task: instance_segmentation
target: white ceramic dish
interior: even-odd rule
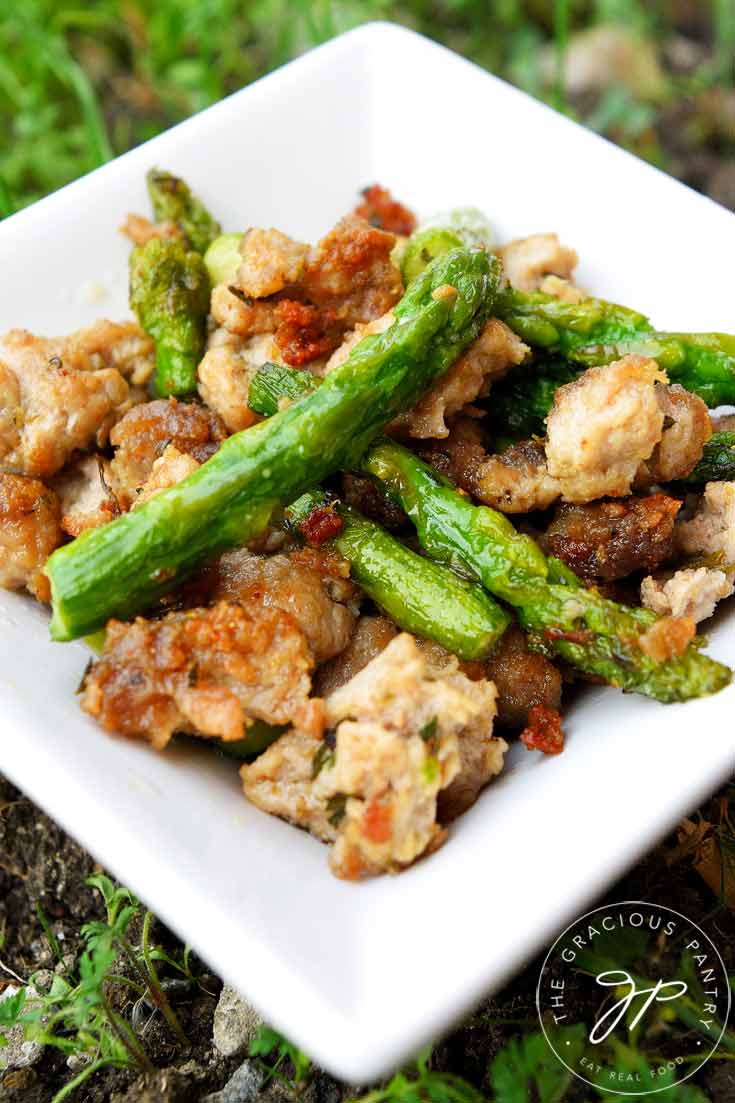
[[[21,597],[0,592],[0,767],[140,896],[280,1029],[336,1075],[355,1082],[376,1078],[441,1031],[511,973],[691,807],[719,784],[735,764],[732,718],[735,690],[688,705],[667,707],[602,688],[590,690],[568,717],[569,747],[558,760],[515,752],[509,768],[453,830],[446,847],[402,876],[353,886],[332,879],[320,843],[245,804],[235,768],[204,750],[158,755],[143,745],[104,736],[79,710],[73,693],[88,655],[82,645],[51,645],[43,611]],[[100,317],[126,314],[126,244],[115,230],[128,210],[145,210],[144,173],[153,164],[181,172],[229,228],[270,224],[312,240],[353,205],[358,187],[378,179],[423,213],[468,203],[490,213],[501,237],[552,228],[581,252],[581,283],[651,313],[662,327],[735,330],[730,281],[735,232],[733,216],[441,48],[397,27],[374,23],[334,41],[0,225],[3,284],[0,324],[60,334]],[[735,662],[733,613],[711,631],[711,654]]]

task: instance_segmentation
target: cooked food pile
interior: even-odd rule
[[[346,880],[402,870],[443,844],[449,826],[501,770],[510,737],[545,755],[563,751],[563,687],[592,680],[669,703],[716,693],[731,682],[731,670],[704,654],[697,629],[735,589],[735,415],[712,409],[735,404],[735,336],[658,332],[643,314],[590,296],[573,281],[578,255],[548,232],[496,246],[484,215],[464,208],[418,223],[410,210],[377,184],[313,247],[270,227],[226,234],[182,179],[155,169],[147,176],[154,219],[131,213],[122,230],[131,239],[130,304],[138,322],[103,322],[59,339],[11,330],[0,347],[0,584],[51,604],[53,639],[104,638],[79,687],[81,707],[108,731],[147,741],[161,751],[173,738],[196,737],[238,760],[246,799],[329,843],[331,870]]]

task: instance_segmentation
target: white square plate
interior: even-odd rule
[[[325,848],[311,838],[245,803],[235,768],[206,751],[156,753],[141,744],[108,737],[80,712],[73,693],[88,656],[83,646],[50,644],[43,610],[19,596],[0,593],[0,767],[140,896],[275,1025],[336,1075],[355,1082],[374,1079],[440,1032],[510,973],[725,777],[733,765],[733,688],[712,699],[668,707],[603,688],[591,689],[568,717],[569,747],[558,759],[514,752],[508,769],[456,826],[443,850],[401,876],[355,886],[337,881],[328,873]],[[144,172],[154,164],[182,173],[228,228],[273,224],[306,240],[316,238],[353,205],[358,187],[378,179],[422,213],[472,204],[488,211],[502,237],[553,228],[582,255],[581,284],[650,313],[661,327],[734,330],[731,269],[735,246],[735,217],[440,47],[389,24],[372,24],[343,36],[0,224],[3,275],[0,328],[23,325],[42,333],[65,333],[102,315],[126,315],[126,244],[116,231],[126,211],[147,210]],[[711,631],[711,654],[735,662],[732,614]],[[87,302],[90,280],[107,289],[102,301]]]

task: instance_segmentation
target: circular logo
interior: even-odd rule
[[[665,1090],[691,1077],[709,1059],[720,1041],[728,1019],[731,996],[727,973],[717,948],[707,934],[688,918],[669,908],[639,901],[628,901],[592,910],[574,922],[558,937],[543,963],[537,990],[537,1006],[544,1036],[557,1058],[575,1076],[598,1089],[624,1096],[645,1095]]]

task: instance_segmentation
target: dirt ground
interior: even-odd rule
[[[102,916],[99,900],[83,882],[96,868],[92,858],[6,780],[0,780],[0,931],[4,932],[0,977],[10,981],[9,969],[24,979],[38,969],[54,968],[54,957],[39,918],[40,905],[65,955],[76,956],[81,949],[80,928],[84,922]],[[130,1070],[101,1071],[73,1096],[78,1103],[194,1103],[223,1086],[243,1058],[223,1059],[212,1045],[212,1020],[221,984],[200,962],[195,967],[198,984],[171,986],[170,997],[193,1045],[187,1050],[174,1044],[160,1017],[152,1017],[143,1035],[148,1052],[160,1072],[147,1086]],[[487,1092],[487,1068],[494,1055],[512,1038],[537,1028],[535,993],[541,958],[533,960],[508,986],[478,1009],[465,1024],[437,1045],[433,1066],[456,1073]],[[735,915],[723,907],[687,861],[671,866],[665,858],[677,841],[673,835],[605,895],[606,901],[640,899],[671,907],[706,924],[731,972],[735,969]],[[0,1103],[48,1103],[70,1075],[63,1056],[48,1048],[36,1066],[6,1073],[0,1083]],[[731,1103],[735,1098],[735,1064],[714,1058],[695,1079],[713,1103]],[[353,1090],[320,1073],[307,1090],[304,1103],[338,1103],[352,1096]],[[173,936],[160,925],[154,936],[168,950],[181,950]],[[571,1086],[564,1103],[580,1103],[587,1098],[582,1083]],[[290,1098],[274,1086],[262,1098],[274,1102]],[[709,816],[720,798],[714,798],[704,810]]]

